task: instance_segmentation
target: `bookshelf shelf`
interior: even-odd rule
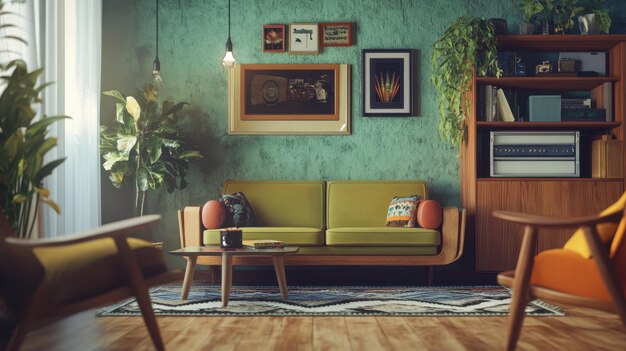
[[[515,268],[520,246],[523,228],[494,218],[492,214],[496,209],[548,216],[571,217],[597,214],[617,200],[626,188],[625,177],[591,178],[599,162],[593,151],[594,142],[603,139],[605,135],[621,143],[615,149],[623,154],[617,156],[626,164],[626,71],[626,35],[512,35],[497,37],[499,50],[513,51],[530,58],[528,70],[534,72],[534,64],[559,52],[604,52],[606,59],[605,71],[608,76],[594,77],[550,76],[506,77],[474,77],[470,99],[470,112],[465,122],[466,137],[461,147],[460,168],[461,196],[462,206],[467,209],[469,222],[468,231],[475,241],[476,270],[480,272],[505,271]],[[536,132],[549,131],[580,132],[578,160],[581,177],[489,177],[491,164],[490,136],[493,131]],[[530,97],[538,95],[561,95],[562,99],[592,99],[596,109],[605,109],[612,121],[540,122],[489,122],[486,117],[493,117],[495,107],[502,117],[508,114],[496,88],[501,89],[516,118],[528,120],[530,113]],[[572,231],[541,229],[534,252],[564,246]],[[537,164],[527,163],[530,171],[555,165],[550,163]]]
[[[507,122],[497,121],[495,122],[479,121],[476,124],[477,128],[483,130],[514,130],[518,129],[533,130],[577,130],[600,131],[607,131],[615,128],[621,126],[622,122],[620,121],[606,122]]]
[[[494,77],[476,77],[476,84],[488,84],[500,87],[542,90],[557,90],[561,91],[568,90],[590,90],[602,85],[607,82],[615,82],[619,80],[619,77],[502,77],[498,78]]]

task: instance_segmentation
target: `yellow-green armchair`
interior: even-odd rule
[[[145,323],[156,349],[160,350],[164,348],[148,292],[148,287],[179,279],[180,273],[167,270],[160,249],[152,247],[150,243],[129,236],[150,230],[161,219],[157,214],[115,222],[83,233],[51,239],[23,240],[11,236],[12,230],[0,208],[0,312],[10,319],[14,327],[7,346],[7,350],[18,350],[28,331],[65,316],[130,297],[135,297],[141,309]]]

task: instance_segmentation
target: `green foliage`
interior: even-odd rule
[[[127,96],[115,90],[105,92],[103,94],[117,99],[115,120],[110,127],[101,126],[100,143],[101,153],[104,160],[103,167],[109,174],[109,178],[114,186],[119,188],[126,182],[132,183],[136,191],[136,208],[141,216],[145,199],[145,192],[149,189],[158,190],[164,185],[170,194],[176,189],[184,189],[187,184],[185,178],[187,174],[190,160],[203,157],[198,150],[189,142],[179,126],[179,113],[186,103],[173,103],[166,100],[160,107],[157,98],[157,91],[153,85],[149,84],[132,96]]]
[[[538,0],[522,0],[518,6],[523,10],[523,15],[522,19],[524,23],[534,23],[537,19],[537,15],[541,13],[544,9],[543,4]]]
[[[4,88],[0,97],[0,206],[16,235],[21,238],[29,238],[32,234],[38,215],[39,202],[46,204],[59,214],[60,207],[50,198],[50,191],[43,187],[43,180],[57,167],[64,162],[63,158],[44,164],[44,155],[57,145],[57,139],[48,135],[48,127],[52,124],[68,117],[64,116],[42,117],[38,120],[33,105],[41,102],[39,95],[50,83],[37,86],[37,81],[42,72],[41,68],[30,72],[23,60],[15,60],[5,64],[0,64],[0,69],[3,73],[0,79]],[[2,35],[0,41],[9,41],[8,48],[11,48],[11,40],[27,44],[21,37]],[[0,15],[15,14],[3,11],[4,3],[0,0]],[[7,23],[0,26],[0,29],[17,27],[13,24]]]
[[[604,0],[590,0],[582,2],[583,9],[583,13],[586,14],[591,13],[595,14],[596,20],[597,25],[600,32],[608,34],[612,23],[611,17],[609,15],[609,11],[604,6]]]
[[[45,116],[35,122],[36,112],[33,108],[33,103],[40,103],[39,94],[47,84],[36,87],[37,80],[41,73],[41,69],[29,72],[24,61],[16,60],[4,65],[0,65],[0,69],[5,72],[12,71],[10,75],[0,77],[6,85],[0,97],[0,205],[13,229],[19,237],[26,238],[31,236],[37,214],[37,206],[40,201],[48,205],[58,213],[61,212],[59,206],[49,198],[51,192],[43,187],[43,180],[57,167],[65,160],[60,159],[44,164],[44,155],[57,145],[57,138],[47,136],[49,125],[68,117],[62,116],[49,117]]]
[[[464,121],[470,112],[470,101],[466,97],[470,91],[474,72],[481,76],[485,75],[490,71],[495,73],[498,78],[501,72],[497,63],[497,53],[496,38],[492,24],[488,20],[472,17],[460,17],[451,24],[434,44],[431,62],[433,72],[430,78],[438,93],[439,131],[441,137],[452,146],[459,146],[464,136]]]
[[[554,1],[554,12],[553,16],[555,32],[563,34],[574,27],[574,19],[583,9],[583,7],[577,5],[579,0],[562,0],[558,1]]]

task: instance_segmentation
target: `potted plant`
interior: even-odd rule
[[[603,33],[608,34],[612,23],[608,10],[603,7],[604,0],[588,0],[583,3],[582,15],[578,19],[581,34],[596,34]]]
[[[519,33],[523,35],[529,35],[535,33],[535,24],[538,15],[542,12],[544,8],[542,4],[539,0],[523,0],[519,5],[523,12],[523,16],[522,17],[523,23],[520,24],[520,28]]]
[[[101,126],[100,148],[104,160],[103,167],[109,174],[109,178],[114,186],[119,188],[126,182],[130,182],[135,189],[135,208],[139,216],[143,215],[147,189],[159,190],[164,184],[169,194],[176,189],[183,189],[187,186],[186,177],[190,160],[203,157],[187,139],[180,126],[178,113],[186,103],[174,103],[166,100],[160,107],[157,98],[157,90],[151,83],[132,95],[127,96],[114,89],[103,94],[117,99],[115,120],[111,126]]]
[[[433,45],[433,51],[431,59],[432,71],[431,80],[438,94],[439,126],[440,136],[448,143],[453,146],[459,146],[464,136],[464,121],[470,112],[470,101],[465,98],[470,91],[474,73],[483,76],[492,71],[499,78],[501,71],[497,62],[497,44],[493,26],[488,20],[472,17],[460,17],[451,24]]]
[[[64,158],[52,161],[44,164],[44,156],[57,145],[57,139],[48,135],[48,126],[67,117],[59,116],[35,118],[37,114],[34,105],[40,102],[40,94],[48,84],[37,85],[37,81],[43,70],[39,69],[29,72],[26,63],[21,60],[15,60],[5,64],[0,64],[1,77],[3,88],[0,98],[0,207],[16,235],[21,238],[30,238],[37,220],[40,203],[44,203],[59,214],[60,208],[50,197],[50,191],[43,186],[43,180],[57,167],[64,162]],[[16,40],[26,44],[21,38],[13,36],[2,36],[2,40]],[[4,4],[0,0],[0,14],[10,14],[2,11]],[[11,24],[5,24],[1,27],[15,27]]]
[[[577,6],[578,0],[561,0],[554,3],[554,13],[553,17],[554,21],[554,30],[556,34],[565,34],[569,32],[574,26],[574,19],[578,13],[580,13],[583,9],[583,7]]]

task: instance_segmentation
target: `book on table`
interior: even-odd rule
[[[282,241],[266,239],[262,239],[264,240],[243,240],[243,245],[247,247],[250,247],[256,249],[271,249],[284,248],[286,242]]]

